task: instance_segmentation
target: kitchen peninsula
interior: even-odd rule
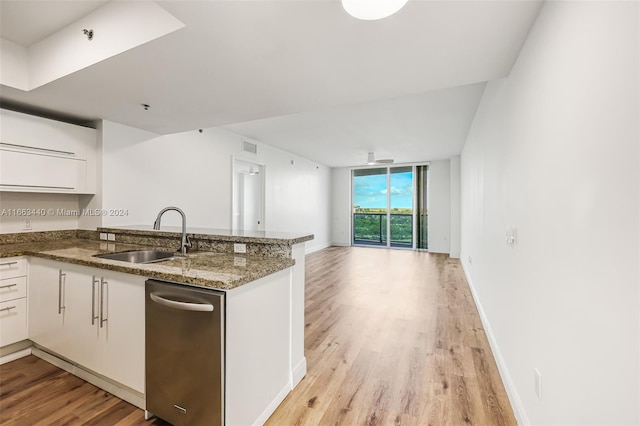
[[[137,264],[94,257],[99,254],[140,250],[177,250],[181,234],[169,226],[158,232],[144,225],[83,231],[79,230],[7,234],[0,235],[0,279],[12,287],[2,290],[2,303],[22,301],[24,312],[1,312],[2,336],[0,355],[3,362],[31,352],[140,407],[145,409],[144,366],[144,283],[147,278],[225,292],[226,301],[226,328],[224,397],[226,424],[262,424],[306,373],[304,349],[304,243],[312,239],[312,235],[200,229],[187,229],[193,248],[184,256],[177,253],[172,259],[150,264]],[[102,331],[103,320],[109,336],[93,347],[87,339]],[[78,299],[88,299],[81,311],[75,305]],[[80,326],[74,323],[76,315],[87,323]],[[5,333],[7,327],[19,329],[17,333]],[[106,302],[102,305],[103,282]]]

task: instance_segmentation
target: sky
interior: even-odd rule
[[[386,208],[387,180],[386,174],[381,175],[359,176],[354,177],[354,182],[353,203],[363,208]],[[391,208],[412,208],[413,204],[412,172],[406,172],[404,173],[395,173],[391,175]]]

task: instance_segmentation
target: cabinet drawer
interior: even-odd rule
[[[13,300],[0,303],[0,347],[3,346],[27,339],[28,335],[27,326],[27,309],[26,298],[20,298],[22,299]]]
[[[2,302],[21,298],[26,297],[27,285],[27,276],[22,277],[10,278],[0,280],[0,302]]]
[[[22,258],[0,258],[0,279],[13,278],[27,275],[27,263],[26,259]]]

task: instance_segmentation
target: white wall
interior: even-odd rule
[[[102,218],[106,226],[152,224],[157,214],[164,207],[175,204],[187,213],[188,227],[231,228],[232,176],[233,156],[265,165],[266,193],[265,208],[265,230],[272,231],[314,233],[315,239],[307,244],[308,251],[328,246],[330,242],[330,171],[327,167],[259,143],[257,156],[241,152],[241,136],[222,129],[212,128],[162,136],[123,125],[105,121],[103,127],[103,209],[128,209],[128,216]],[[180,217],[176,213],[163,216],[163,225],[180,225]]]
[[[332,216],[331,239],[332,245],[337,246],[351,246],[351,215],[352,211],[351,200],[351,172],[349,168],[335,168],[331,170],[332,182],[331,181],[332,202]]]
[[[521,424],[604,425],[640,424],[640,372],[639,171],[639,11],[637,2],[546,2],[508,79],[488,84],[462,154],[462,262],[486,322],[485,326]],[[513,249],[505,244],[505,230],[516,226],[519,240]],[[538,399],[534,391],[534,367],[542,375],[542,398]]]
[[[460,258],[461,242],[461,180],[461,156],[454,156],[450,158],[450,257],[455,258]]]
[[[450,201],[451,197],[450,174],[450,160],[439,160],[429,162],[429,172],[427,185],[428,215],[428,251],[435,253],[450,253],[450,247],[451,207]]]

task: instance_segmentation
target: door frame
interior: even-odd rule
[[[266,164],[242,157],[237,157],[233,155],[231,157],[231,206],[230,229],[234,231],[242,230],[240,228],[234,225],[236,213],[237,189],[236,173],[239,172],[239,168],[244,166],[257,167],[259,172],[261,196],[259,218],[260,225],[258,228],[259,231],[265,231],[266,189]]]

